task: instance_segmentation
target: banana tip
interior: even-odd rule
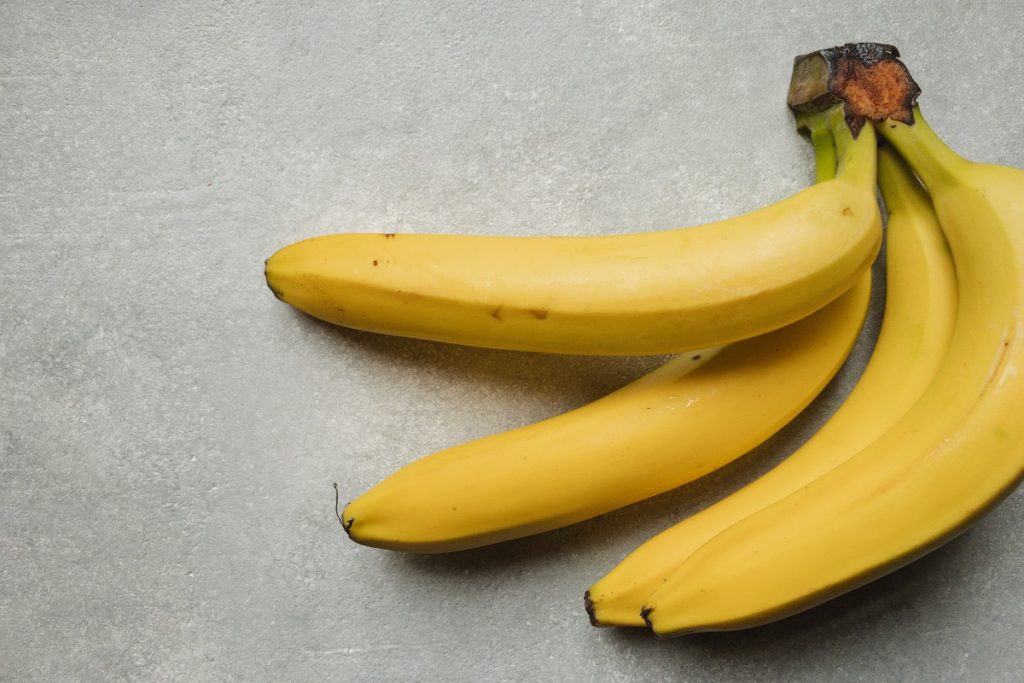
[[[264,273],[265,281],[268,287],[277,299],[284,301],[284,294],[272,284],[272,277],[269,271],[271,257],[264,260]]]
[[[339,489],[337,483],[333,483],[333,487],[335,491],[335,512],[338,520],[346,534],[351,538],[351,528],[356,518],[350,516],[346,519],[344,510],[340,508],[340,498]]]
[[[594,603],[589,590],[584,592],[584,607],[588,615],[591,625],[597,627],[602,626],[596,616]]]

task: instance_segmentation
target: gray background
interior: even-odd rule
[[[795,192],[811,180],[811,153],[782,104],[794,55],[854,39],[894,42],[924,89],[922,103],[933,127],[967,157],[1023,166],[1022,18],[1018,2],[719,3],[624,2],[432,3],[364,2],[40,3],[0,2],[0,621],[0,680],[780,680],[1011,680],[1024,663],[1023,496],[1015,495],[962,538],[903,571],[804,615],[753,631],[658,642],[646,633],[593,629],[582,610],[581,592],[639,542],[767,469],[810,434],[854,382],[877,330],[879,304],[850,363],[809,412],[752,455],[694,485],[572,528],[476,551],[441,557],[406,556],[357,546],[346,539],[334,515],[334,481],[348,499],[414,457],[464,440],[537,420],[592,400],[658,364],[661,359],[597,359],[474,350],[339,330],[305,317],[275,300],[263,284],[262,261],[275,249],[305,236],[337,230],[592,234],[694,224],[747,211]]]

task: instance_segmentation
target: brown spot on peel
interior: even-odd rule
[[[787,103],[792,110],[798,112],[811,112],[822,111],[839,102],[843,102],[846,121],[855,138],[867,119],[877,123],[888,118],[910,125],[914,123],[913,108],[921,91],[906,67],[899,59],[899,51],[894,46],[880,43],[850,43],[795,57]]]
[[[499,306],[491,312],[491,316],[497,320],[501,321],[503,318],[503,306]]]
[[[543,320],[547,319],[549,312],[548,310],[540,309],[534,309],[530,311],[532,316],[539,320]]]

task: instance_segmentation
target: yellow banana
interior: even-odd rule
[[[641,611],[645,601],[693,552],[724,529],[793,492],[839,465],[879,436],[915,403],[935,374],[947,350],[955,317],[957,291],[953,261],[927,194],[891,148],[881,148],[878,161],[878,179],[889,214],[886,243],[887,295],[883,323],[870,360],[857,384],[840,407],[812,438],[766,475],[702,511],[648,540],[588,590],[584,600],[594,625],[644,626]]]
[[[1024,300],[1024,171],[969,162],[948,148],[914,109],[904,122],[887,117],[876,127],[916,171],[928,190],[954,257],[958,285],[957,315],[948,352],[934,378],[915,405],[882,436],[841,465],[796,492],[733,525],[701,547],[675,571],[647,603],[647,619],[658,636],[671,636],[695,631],[736,629],[764,623],[801,611],[898,568],[949,540],[993,507],[1017,485],[1024,471]]]
[[[483,438],[439,452],[407,465],[346,506],[341,517],[351,539],[367,545],[414,552],[444,552],[483,545],[565,526],[672,489],[712,471],[755,447],[793,418],[820,392],[844,361],[860,330],[870,294],[870,276],[867,272],[849,292],[816,313],[779,330],[727,346],[712,359],[695,368],[693,355],[682,356],[614,393],[578,409],[529,426]],[[875,143],[871,130],[859,140],[844,145],[839,171],[865,186],[874,185]],[[817,141],[820,176],[824,157],[832,160],[831,173],[836,173],[831,140]]]
[[[577,354],[612,355],[666,354],[719,346],[777,329],[811,314],[850,289],[874,260],[880,245],[881,229],[873,190],[839,172],[839,176],[765,208],[723,221],[681,229],[595,237],[513,237],[423,234],[336,234],[310,238],[283,248],[266,261],[266,282],[278,298],[313,316],[343,326],[387,334],[501,349]]]

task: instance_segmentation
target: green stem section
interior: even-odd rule
[[[865,187],[874,188],[876,180],[876,163],[877,141],[874,129],[870,126],[863,126],[855,138],[847,123],[842,104],[838,104],[825,112],[830,130],[834,139],[838,158],[837,177]]]
[[[933,188],[942,186],[960,174],[964,167],[971,163],[949,148],[930,127],[921,115],[919,108],[915,107],[913,112],[914,116],[914,123],[910,125],[890,119],[875,124],[880,133],[914,169],[926,187]]]
[[[820,183],[836,178],[837,158],[836,147],[831,133],[827,128],[820,131],[811,131],[811,138],[815,156],[815,182]]]
[[[815,159],[815,183],[823,183],[836,177],[837,160],[836,147],[824,112],[803,112],[796,115],[797,129],[806,129],[810,136],[814,151]]]

